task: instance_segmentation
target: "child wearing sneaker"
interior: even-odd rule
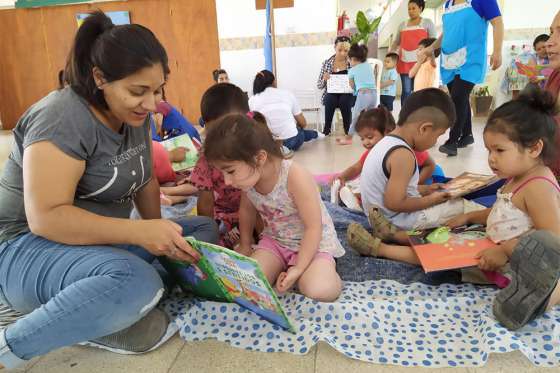
[[[520,95],[518,99],[504,104],[491,115],[484,130],[484,141],[489,153],[489,165],[496,175],[509,181],[497,192],[497,200],[493,208],[458,216],[447,223],[451,228],[467,224],[486,224],[488,237],[498,245],[481,251],[478,255],[480,269],[490,271],[502,271],[509,261],[510,269],[505,272],[511,276],[511,284],[496,295],[493,309],[496,319],[509,329],[518,329],[560,302],[560,290],[558,286],[560,275],[560,241],[556,235],[560,234],[560,188],[551,170],[545,165],[545,161],[553,156],[556,126],[552,117],[554,105],[553,98],[536,90]]]
[[[414,229],[427,229],[442,225],[453,217],[464,213],[463,199],[450,200],[450,194],[440,189],[442,185],[436,184],[428,186],[418,185],[419,171],[414,151],[425,151],[434,145],[439,137],[445,133],[455,120],[455,112],[450,96],[435,87],[411,93],[400,113],[396,129],[377,143],[366,159],[362,172],[360,187],[363,207],[367,214],[375,236],[371,236],[361,225],[353,223],[348,227],[348,243],[363,255],[381,256],[418,265],[418,259],[411,247],[390,245],[381,241],[395,241],[401,244],[408,242],[406,231]]]

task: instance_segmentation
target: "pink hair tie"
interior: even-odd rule
[[[246,116],[252,119],[254,119],[254,113],[252,111],[248,111],[246,114]]]

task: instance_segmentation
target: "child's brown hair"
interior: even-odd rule
[[[204,145],[204,155],[209,162],[218,161],[242,161],[255,167],[255,157],[260,150],[264,150],[270,155],[284,159],[280,143],[274,140],[273,136],[266,123],[266,120],[263,115],[257,112],[251,112],[247,115],[241,114],[229,114],[217,119],[209,130],[206,137]]]
[[[377,108],[362,111],[359,116],[355,128],[356,132],[360,132],[362,129],[369,128],[375,130],[384,135],[394,130],[396,126],[395,121],[391,113],[384,106],[380,106]]]

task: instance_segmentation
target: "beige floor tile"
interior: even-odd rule
[[[470,368],[470,373],[530,373],[560,371],[558,367],[551,369],[538,367],[534,365],[519,351],[516,351],[511,353],[491,354],[487,363],[484,367],[476,368]]]
[[[65,348],[52,352],[46,355],[35,365],[27,371],[31,373],[89,373],[93,372],[100,373],[120,373],[124,372],[145,373],[163,373],[167,372],[183,347],[185,342],[177,335],[157,350],[148,354],[140,355],[121,355],[94,348],[77,346]]]
[[[342,372],[353,373],[437,373],[469,373],[468,368],[444,368],[438,369],[418,367],[411,368],[399,366],[374,364],[348,358],[325,343],[319,343],[317,349],[316,366],[315,373],[338,373]]]
[[[315,352],[315,348],[311,349],[309,353],[305,355],[296,355],[281,353],[265,353],[248,351],[232,347],[225,343],[219,342],[215,340],[205,340],[207,341],[193,343],[187,342],[180,354],[168,373],[184,373],[189,372],[220,373],[224,372],[231,373],[241,372],[246,373],[273,373],[277,372],[304,373],[314,373]]]

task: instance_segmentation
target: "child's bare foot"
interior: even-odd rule
[[[382,243],[380,239],[371,235],[367,231],[364,227],[357,223],[351,223],[347,229],[347,236],[348,244],[362,255],[366,256],[370,256],[377,257],[379,252],[379,248]]]
[[[391,223],[381,212],[378,207],[371,207],[368,212],[368,220],[373,230],[374,235],[384,241],[395,241],[395,236],[399,230],[396,226]]]

